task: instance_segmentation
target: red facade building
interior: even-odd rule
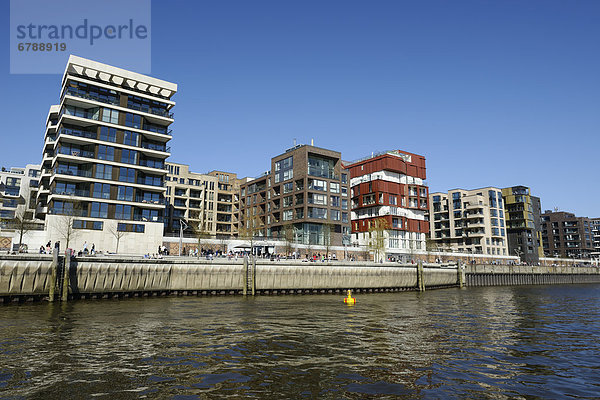
[[[425,157],[398,150],[376,154],[353,162],[345,166],[349,171],[351,179],[351,226],[354,245],[369,245],[373,228],[376,220],[385,219],[385,257],[401,257],[405,259],[411,254],[425,251],[425,238],[430,226],[425,217],[428,206],[428,188],[425,183],[426,175]]]

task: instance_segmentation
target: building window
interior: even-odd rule
[[[340,197],[338,196],[330,196],[330,205],[333,207],[339,207],[340,205]]]
[[[110,128],[103,126],[100,129],[100,140],[111,142],[116,142],[116,129],[114,128]]]
[[[108,204],[104,203],[92,202],[91,207],[91,217],[100,218],[107,218],[108,214]]]
[[[110,199],[110,185],[108,184],[94,183],[93,197],[95,198]]]
[[[112,166],[101,164],[97,164],[96,167],[96,171],[95,178],[102,179],[111,180],[112,178]]]
[[[97,158],[101,160],[114,161],[114,148],[110,146],[100,145],[98,147],[98,156]]]
[[[281,214],[283,214],[282,217],[283,221],[291,221],[293,218],[293,211],[291,210],[286,210]]]
[[[308,203],[310,204],[323,205],[327,205],[327,195],[324,194],[308,193]]]
[[[137,151],[134,150],[122,149],[121,154],[121,161],[122,163],[135,164],[137,163]]]
[[[327,219],[327,209],[324,208],[310,207],[308,209],[308,216],[309,218],[322,219]]]
[[[131,168],[120,167],[119,178],[119,180],[123,182],[127,182],[134,183],[135,181],[135,169]]]
[[[99,221],[92,221],[74,220],[73,223],[73,229],[81,229],[98,230],[102,230],[103,228],[103,222]]]
[[[336,210],[330,210],[330,219],[335,221],[339,221],[340,219],[340,211]]]
[[[132,127],[137,129],[141,129],[141,116],[134,114],[130,113],[126,113],[125,124],[125,126]]]
[[[310,191],[311,190],[327,191],[327,182],[322,180],[310,179],[309,179],[308,183]]]
[[[333,193],[339,193],[340,191],[340,184],[335,182],[331,182],[330,185],[330,191]]]
[[[120,219],[127,220],[131,219],[131,214],[132,206],[128,205],[117,204],[115,210],[115,219]]]
[[[312,176],[327,178],[331,179],[335,179],[334,168],[335,164],[335,160],[322,157],[314,156],[308,156],[308,174]]]
[[[138,133],[128,131],[124,131],[124,140],[123,142],[125,145],[138,146],[139,141],[139,137]]]
[[[117,228],[118,232],[127,232],[140,233],[144,233],[145,229],[145,225],[143,224],[134,224],[118,223]]]
[[[118,120],[119,112],[116,110],[109,109],[107,108],[103,108],[102,115],[102,121],[114,124],[118,124]]]
[[[118,191],[117,198],[118,200],[129,201],[133,201],[133,189],[132,187],[122,186],[118,186]]]

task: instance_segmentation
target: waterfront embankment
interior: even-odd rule
[[[214,260],[187,258],[146,259],[130,257],[77,257],[41,255],[3,255],[0,259],[0,298],[5,302],[32,300],[60,300],[164,295],[279,294],[332,293],[350,289],[360,292],[380,292],[430,289],[457,286],[481,286],[600,282],[600,273],[597,267],[557,267],[488,265],[442,266],[435,264],[412,264],[352,262],[321,262],[311,263],[294,260],[275,261],[219,258]]]

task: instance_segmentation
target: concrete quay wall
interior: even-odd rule
[[[62,288],[67,281],[69,297],[86,297],[92,295],[131,293],[151,293],[166,294],[181,292],[222,292],[231,293],[252,292],[252,285],[256,292],[290,291],[299,290],[388,289],[409,290],[418,288],[418,269],[416,265],[382,264],[355,262],[345,264],[341,262],[309,263],[292,260],[274,262],[258,260],[255,267],[240,260],[219,259],[211,261],[192,259],[170,258],[158,260],[151,260],[135,258],[81,257],[69,260],[68,277],[64,280],[66,257],[59,257],[55,265],[52,256],[41,255],[37,256],[1,256],[0,261],[0,297],[21,296],[48,296],[52,287],[57,296],[63,292]],[[431,268],[424,266],[422,278],[425,287],[441,287],[457,285],[458,277],[456,268]]]
[[[464,282],[465,286],[493,286],[516,285],[570,284],[579,283],[600,283],[600,268],[596,267],[578,267],[556,266],[514,266],[492,265],[469,265],[464,268]]]
[[[80,297],[107,297],[127,295],[169,294],[190,292],[195,293],[259,293],[309,293],[350,289],[362,291],[421,290],[428,288],[458,286],[462,283],[468,286],[519,285],[577,283],[600,283],[600,270],[595,267],[468,265],[463,268],[441,268],[436,265],[425,265],[421,271],[417,265],[381,264],[362,262],[345,262],[307,263],[291,260],[285,260],[274,262],[258,260],[255,267],[240,260],[217,259],[212,261],[183,258],[169,258],[158,260],[120,257],[80,257],[67,262],[66,257],[59,257],[56,261],[50,255],[1,255],[0,260],[0,297],[5,301],[14,297],[43,298],[54,292],[53,299]]]

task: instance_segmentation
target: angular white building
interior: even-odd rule
[[[171,99],[178,89],[176,84],[75,56],[70,56],[62,80],[60,104],[51,106],[47,119],[37,213],[45,218],[47,241],[61,241],[61,250],[67,246],[80,251],[86,241],[90,250],[94,244],[97,251],[116,252],[118,243],[118,252],[135,254],[154,253],[162,243],[165,194],[165,161],[170,155],[169,141],[173,135],[169,127],[174,121],[172,111],[175,104]]]

